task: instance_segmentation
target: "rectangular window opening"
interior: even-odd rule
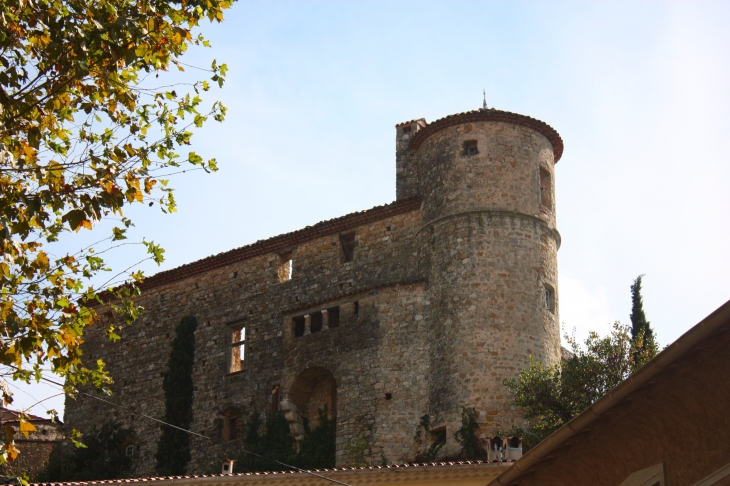
[[[281,262],[278,269],[277,274],[279,282],[284,282],[292,279],[293,271],[293,260],[291,252],[280,256]]]
[[[544,289],[544,303],[547,310],[554,313],[555,309],[555,299],[554,290],[546,286]]]
[[[246,334],[246,330],[245,326],[239,326],[232,329],[230,349],[230,360],[229,371],[231,373],[243,370],[245,349]]]
[[[310,329],[313,334],[322,330],[323,318],[322,312],[315,312],[311,314],[311,318]]]
[[[304,335],[305,327],[305,318],[302,316],[298,317],[293,318],[294,328],[294,333],[295,337],[300,337]]]
[[[478,149],[478,145],[476,140],[468,140],[463,142],[463,150],[462,154],[467,156],[471,156],[476,155],[479,153]]]
[[[355,233],[353,231],[352,233],[342,234],[340,236],[340,240],[342,247],[344,255],[344,262],[350,262],[354,260],[354,253],[356,245],[355,237]]]
[[[339,327],[340,321],[340,317],[339,306],[338,306],[327,309],[329,318],[328,327],[332,328]]]
[[[353,303],[354,305],[353,315],[358,315],[359,313],[359,301],[356,301]]]

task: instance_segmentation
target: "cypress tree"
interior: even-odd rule
[[[643,275],[639,275],[631,286],[632,302],[632,310],[630,316],[632,325],[631,330],[631,343],[634,350],[634,356],[635,366],[637,367],[655,356],[657,351],[658,346],[655,339],[653,330],[648,322],[643,309],[643,298],[641,292],[641,287]]]
[[[163,381],[163,387],[165,398],[165,422],[184,429],[189,429],[192,422],[193,386],[192,376],[195,348],[195,338],[194,333],[197,327],[197,320],[192,316],[185,316],[176,328],[167,368]],[[162,426],[162,431],[158,444],[158,448],[155,456],[157,472],[162,475],[183,475],[191,457],[190,452],[189,433],[167,426]]]

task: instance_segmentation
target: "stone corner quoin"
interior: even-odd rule
[[[440,454],[453,457],[460,450],[452,434],[460,427],[462,407],[475,407],[483,438],[524,423],[502,383],[528,365],[530,356],[549,365],[560,360],[557,259],[560,236],[556,229],[554,167],[564,148],[559,135],[547,124],[526,116],[495,110],[479,110],[446,117],[429,124],[421,118],[396,125],[396,201],[216,255],[148,278],[138,302],[146,311],[136,323],[123,329],[121,342],[107,344],[101,325],[89,328],[84,350],[87,359],[104,359],[114,380],[112,400],[130,411],[115,409],[83,396],[66,402],[65,419],[68,426],[83,430],[112,417],[135,430],[134,474],[151,476],[160,428],[140,415],[164,417],[163,378],[175,327],[186,314],[197,317],[193,431],[213,439],[191,438],[192,459],[187,472],[200,472],[229,451],[245,431],[245,421],[253,411],[266,414],[283,410],[295,437],[301,440],[305,418],[314,424],[323,405],[337,422],[337,465],[344,463],[347,445],[364,436],[368,443],[367,453],[378,463],[382,453],[390,463],[411,462],[417,453],[414,435],[424,414],[429,414],[434,427],[446,427],[447,442]]]

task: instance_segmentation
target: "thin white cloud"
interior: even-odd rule
[[[602,286],[596,286],[590,289],[578,279],[568,275],[564,271],[559,275],[560,320],[569,334],[575,333],[575,337],[579,342],[583,342],[591,331],[595,331],[602,335],[608,335],[615,320],[610,311],[609,300],[606,288]],[[563,345],[567,346],[563,337]]]

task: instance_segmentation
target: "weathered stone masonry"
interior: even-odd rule
[[[434,427],[446,427],[448,440],[443,455],[459,451],[452,434],[459,427],[461,406],[476,407],[484,435],[520,422],[520,415],[511,408],[502,382],[526,366],[530,356],[552,365],[560,358],[557,280],[557,251],[561,239],[555,227],[554,165],[562,153],[562,140],[550,126],[529,117],[493,110],[482,110],[451,116],[429,124],[420,119],[396,126],[397,200],[393,203],[321,223],[155,275],[146,281],[140,303],[147,309],[138,322],[124,330],[120,344],[105,343],[101,329],[92,328],[85,345],[86,356],[105,359],[115,381],[113,401],[156,418],[163,416],[162,380],[173,329],[184,315],[195,315],[200,324],[196,333],[194,431],[214,439],[193,439],[191,473],[218,459],[243,431],[245,418],[254,410],[265,413],[283,409],[295,435],[301,435],[303,419],[316,420],[318,408],[327,403],[328,412],[337,418],[337,459],[342,463],[345,445],[362,435],[370,443],[369,455],[398,463],[414,459],[413,436],[422,414],[430,413]],[[82,430],[112,414],[138,432],[135,465],[137,474],[152,474],[159,429],[141,416],[99,407],[97,402],[81,398],[66,403],[66,423]]]

